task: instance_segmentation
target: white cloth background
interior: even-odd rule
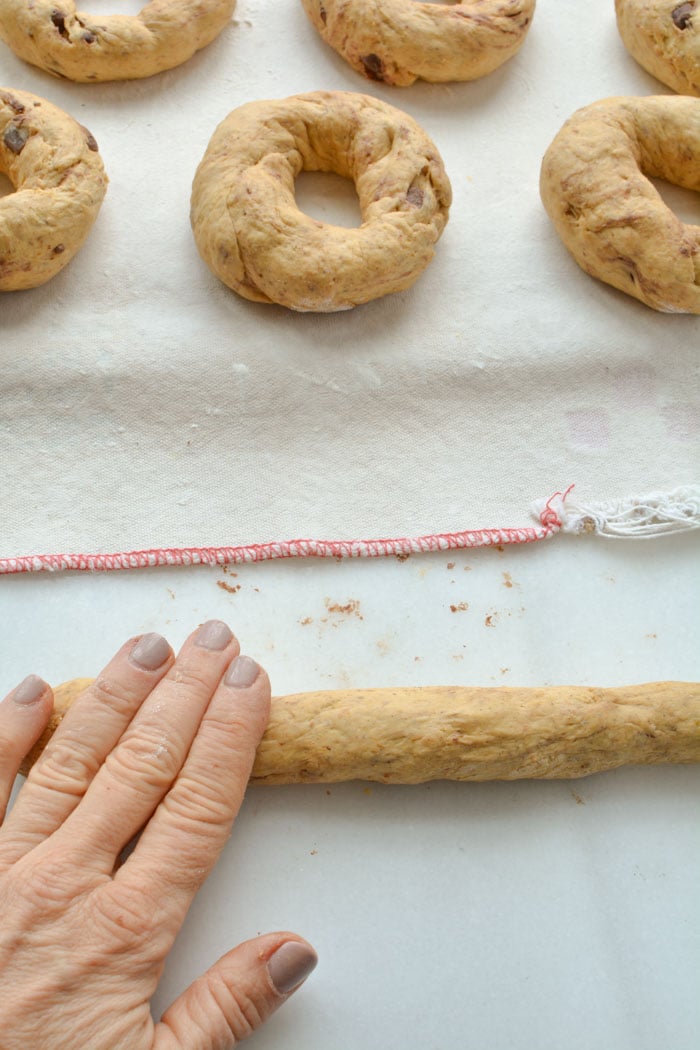
[[[581,272],[559,241],[538,199],[540,157],[566,118],[580,106],[610,95],[670,93],[631,60],[617,35],[612,0],[541,0],[521,53],[495,73],[475,83],[392,88],[362,79],[319,39],[296,0],[240,0],[232,23],[211,46],[178,69],[144,81],[82,86],[54,79],[0,48],[0,84],[40,94],[71,113],[96,136],[111,182],[88,242],[68,268],[41,289],[0,295],[0,439],[2,502],[1,563],[6,572],[46,565],[32,556],[228,548],[296,539],[365,540],[537,526],[531,505],[574,483],[576,499],[593,503],[690,485],[700,475],[698,380],[700,318],[658,314]],[[188,223],[192,175],[218,122],[239,103],[321,88],[370,93],[412,114],[436,141],[452,182],[455,204],[434,261],[412,289],[343,314],[309,316],[247,302],[220,284],[199,259]],[[303,200],[321,218],[353,213],[346,194],[321,175],[303,186]],[[665,186],[661,191],[684,221],[700,222],[699,195]],[[136,0],[96,0],[83,6],[93,13],[136,12]],[[57,558],[53,566],[86,563]]]

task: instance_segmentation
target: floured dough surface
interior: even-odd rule
[[[216,129],[193,181],[190,220],[200,255],[224,283],[249,300],[279,304],[298,311],[330,312],[349,308],[411,286],[429,263],[448,217],[452,189],[436,146],[411,116],[370,96],[348,92],[316,92],[283,99],[248,103],[233,111]],[[299,210],[294,195],[295,178],[302,171],[334,172],[355,182],[362,220],[359,228],[341,228],[313,219]]]
[[[324,40],[340,54],[357,71],[370,79],[401,86],[410,85],[419,78],[430,82],[469,81],[485,76],[513,56],[522,45],[532,20],[536,0],[463,0],[454,4],[418,2],[407,0],[302,0],[307,15]]]
[[[271,720],[257,754],[252,776],[253,783],[329,782],[359,779],[389,783],[417,783],[434,780],[480,781],[531,778],[575,778],[630,763],[689,762],[700,761],[700,685],[684,683],[657,683],[611,689],[569,686],[537,688],[410,687],[361,691],[307,693],[273,701]]]
[[[618,28],[623,41],[629,52],[641,66],[663,83],[679,93],[700,96],[700,0],[616,0],[615,4]]]
[[[695,683],[661,682],[614,688],[572,686],[533,688],[412,687],[316,692],[273,698],[270,721],[256,756],[251,782],[273,784],[360,780],[408,784],[436,780],[481,781],[532,778],[574,778],[632,763],[688,763],[700,761],[700,685]],[[77,679],[56,688],[54,720],[23,766],[24,774],[40,754],[62,716],[91,680]]]
[[[700,100],[681,96],[611,97],[577,111],[564,125],[545,154],[541,170],[540,187],[543,203],[566,247],[585,271],[660,311],[700,314],[700,225],[684,224],[668,207],[650,180],[657,177],[691,190],[700,191]]]
[[[235,5],[235,0],[150,0],[137,15],[117,15],[93,16],[77,9],[74,0],[0,0],[0,38],[23,60],[54,75],[81,82],[93,82],[144,78],[180,65],[215,38],[229,21]]]
[[[107,179],[95,139],[88,130],[66,113],[39,96],[12,89],[0,89],[0,170],[13,184],[16,191],[0,198],[0,291],[27,289],[43,284],[66,266],[80,248],[95,220],[107,188]]]

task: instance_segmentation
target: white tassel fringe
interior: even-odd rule
[[[663,536],[700,528],[700,486],[693,485],[681,487],[669,492],[655,492],[637,497],[629,497],[621,500],[587,504],[579,503],[569,494],[555,497],[546,504],[542,501],[535,505],[535,513],[541,516],[546,506],[555,511],[563,532],[578,534],[588,533],[613,538],[640,539]]]

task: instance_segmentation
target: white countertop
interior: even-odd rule
[[[320,965],[303,990],[249,1042],[259,1050],[377,1050],[480,1048],[516,1050],[696,1050],[700,1036],[700,910],[696,893],[700,868],[700,770],[696,767],[626,768],[574,782],[528,782],[387,787],[359,784],[250,789],[230,845],[198,897],[170,959],[155,1006],[160,1011],[194,977],[235,943],[257,933],[286,927],[305,936],[319,949]],[[5,626],[2,691],[33,671],[53,682],[95,673],[126,636],[141,631],[160,630],[177,646],[193,626],[212,616],[226,619],[241,638],[243,649],[267,666],[276,694],[319,688],[405,684],[618,684],[666,679],[697,680],[700,673],[698,533],[656,541],[620,542],[564,537],[531,546],[350,562],[271,562],[231,569],[201,567],[93,574],[22,575],[0,580],[0,608]]]

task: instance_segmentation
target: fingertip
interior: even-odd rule
[[[133,639],[129,649],[128,657],[132,664],[142,670],[153,672],[163,668],[166,663],[174,657],[172,648],[166,639],[161,634],[150,632]]]
[[[23,710],[36,709],[42,700],[53,702],[53,694],[50,686],[40,677],[34,674],[30,674],[19,683],[9,695],[7,699]]]
[[[279,996],[287,996],[297,989],[316,968],[318,961],[318,955],[314,948],[306,941],[299,939],[289,939],[276,948],[267,961],[267,972],[274,990]]]
[[[3,705],[7,713],[8,727],[13,726],[15,756],[14,769],[26,777],[54,731],[56,725],[54,695],[52,688],[39,676],[29,675],[9,694]]]
[[[227,646],[236,641],[235,636],[227,624],[219,620],[209,620],[200,626],[191,637],[195,646],[212,651],[223,651]]]
[[[239,653],[232,658],[222,678],[222,685],[232,692],[238,701],[248,703],[257,708],[262,708],[269,715],[271,691],[270,679],[264,668],[251,657],[243,653]]]
[[[180,1040],[177,1045],[191,1046],[193,1029],[206,1032],[208,1046],[236,1045],[264,1023],[300,986],[316,966],[317,956],[311,945],[293,933],[279,932],[259,936],[237,946],[220,959],[172,1004],[161,1019],[161,1031]]]
[[[227,688],[229,697],[233,696],[236,709],[246,708],[254,715],[260,727],[261,736],[269,720],[271,708],[271,687],[269,678],[264,668],[247,655],[241,654],[231,662],[223,678],[223,685]]]
[[[240,654],[231,661],[224,678],[224,683],[228,686],[238,689],[246,689],[251,687],[261,675],[262,669],[260,665],[250,657],[244,654]]]

